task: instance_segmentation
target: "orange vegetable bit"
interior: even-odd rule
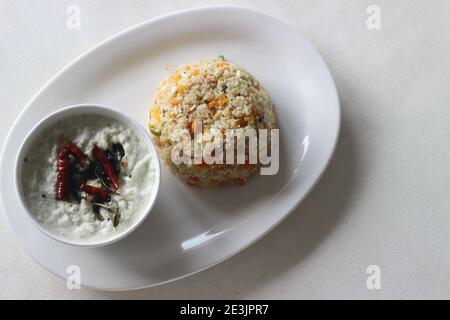
[[[228,101],[227,97],[225,95],[221,94],[219,97],[219,98],[218,102],[221,107],[223,107],[227,105]]]

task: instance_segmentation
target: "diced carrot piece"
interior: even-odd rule
[[[225,106],[228,102],[228,100],[226,96],[222,94],[222,95],[219,96],[219,104],[221,107]]]
[[[181,79],[181,75],[177,73],[178,74],[173,75],[172,78],[173,81],[177,82]]]
[[[250,116],[245,116],[244,118],[244,122],[245,121],[248,123],[252,123],[254,122],[254,118],[253,115],[248,115]]]
[[[178,86],[177,91],[178,94],[184,94],[186,89],[184,89],[186,88],[182,86]]]
[[[218,104],[217,100],[213,100],[208,103],[208,108],[210,109],[214,109],[218,107],[219,106],[219,102]]]

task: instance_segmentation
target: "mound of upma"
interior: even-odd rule
[[[242,68],[220,58],[216,60],[204,60],[177,67],[172,71],[169,77],[163,80],[157,91],[150,111],[149,122],[149,128],[161,159],[175,175],[190,186],[213,187],[224,183],[245,184],[249,176],[256,172],[260,166],[260,162],[239,164],[225,162],[208,164],[203,161],[199,163],[193,160],[195,152],[194,148],[196,143],[204,147],[209,143],[214,142],[217,136],[213,133],[221,132],[225,142],[225,132],[229,129],[277,129],[277,123],[273,105],[266,91],[255,78]],[[172,159],[176,146],[178,151],[189,149],[192,155],[191,161],[177,162]],[[194,131],[196,123],[201,123],[201,135],[196,135]],[[245,156],[248,161],[248,147]],[[223,155],[225,160],[225,143]]]

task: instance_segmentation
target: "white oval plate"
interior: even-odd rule
[[[123,32],[102,43],[77,59],[59,73],[32,99],[13,126],[3,148],[1,167],[0,193],[9,223],[26,251],[45,268],[63,278],[67,277],[66,269],[70,265],[79,265],[82,271],[82,286],[104,290],[123,290],[154,286],[189,275],[212,266],[242,250],[264,235],[281,221],[300,203],[320,177],[329,162],[336,144],[340,123],[340,108],[335,86],[329,71],[317,51],[293,28],[268,15],[245,8],[215,6],[173,13],[144,23]],[[28,220],[12,187],[14,162],[19,145],[33,125],[50,113],[65,106],[82,103],[92,103],[109,105],[133,117],[145,126],[155,88],[167,73],[164,67],[168,64],[180,64],[202,59],[213,59],[221,54],[232,62],[242,66],[259,79],[268,91],[275,105],[280,129],[280,169],[278,175],[253,177],[245,187],[226,187],[213,190],[192,189],[182,184],[163,168],[160,193],[151,216],[130,237],[106,247],[90,249],[71,247],[52,240],[44,235]]]

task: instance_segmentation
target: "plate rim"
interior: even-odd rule
[[[327,64],[320,53],[303,34],[292,25],[286,21],[261,10],[252,7],[240,5],[205,5],[179,10],[169,12],[133,25],[113,34],[84,52],[67,64],[49,79],[32,97],[25,105],[12,124],[5,138],[0,154],[0,181],[3,181],[3,173],[4,153],[10,139],[13,131],[24,114],[36,100],[58,77],[80,61],[88,56],[99,48],[126,35],[131,32],[138,30],[159,21],[181,15],[187,15],[194,12],[213,10],[223,10],[232,9],[258,15],[276,22],[289,29],[304,40],[316,54],[322,63],[331,81],[333,92],[336,99],[335,111],[336,113],[336,129],[333,135],[333,143],[327,159],[320,173],[306,191],[289,210],[279,216],[277,220],[269,227],[251,240],[229,254],[215,261],[193,271],[170,279],[140,286],[107,288],[88,285],[81,283],[81,287],[95,290],[115,292],[137,290],[159,286],[188,277],[213,267],[247,249],[269,233],[285,220],[303,201],[311,192],[316,186],[323,176],[335,154],[340,135],[342,119],[342,109],[335,80]],[[0,197],[0,203],[4,213],[8,227],[15,236],[20,245],[21,250],[30,255],[37,264],[48,272],[54,275],[59,279],[65,280],[65,278],[45,266],[28,250],[23,247],[23,240],[16,236],[16,233],[12,226],[8,216],[3,197]],[[0,184],[0,194],[2,194],[2,184]]]

